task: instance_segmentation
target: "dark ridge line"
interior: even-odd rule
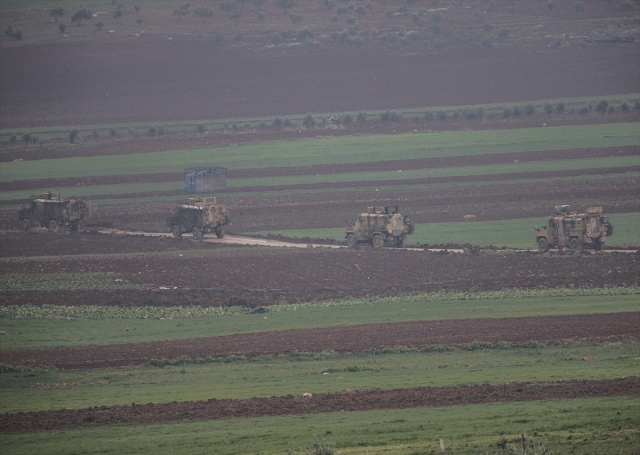
[[[490,318],[459,320],[416,321],[284,330],[167,341],[154,341],[124,344],[51,348],[4,349],[0,351],[0,363],[27,366],[54,366],[61,369],[76,369],[83,370],[142,365],[156,358],[176,358],[181,356],[218,358],[230,355],[242,355],[249,357],[296,352],[311,352],[319,346],[341,353],[360,352],[366,349],[382,349],[386,347],[403,345],[419,347],[470,343],[474,341],[499,342],[527,342],[534,339],[542,343],[571,339],[590,340],[638,338],[637,323],[640,318],[640,313],[618,313],[553,316]],[[517,333],[505,331],[505,327],[522,327]],[[567,327],[569,319],[573,322],[571,328]],[[469,330],[469,324],[473,324],[473,330]]]
[[[640,172],[640,166],[627,166],[602,169],[565,170],[549,171],[543,174],[535,171],[531,172],[443,177],[434,177],[411,179],[349,182],[297,184],[273,186],[262,186],[233,188],[226,191],[227,197],[231,197],[236,193],[259,193],[298,190],[338,189],[395,186],[435,184],[463,182],[496,182],[514,180],[580,176],[585,175],[594,175],[617,174],[631,172]],[[92,200],[128,199],[144,197],[145,195],[166,196],[185,196],[184,190],[172,190],[170,191],[154,191],[139,193],[93,195],[88,199]],[[0,206],[13,205],[24,203],[23,199],[12,199],[0,201]]]
[[[228,178],[274,177],[281,176],[349,173],[356,169],[360,171],[386,171],[392,169],[427,169],[449,167],[462,167],[486,164],[504,164],[548,160],[581,159],[612,156],[629,156],[640,155],[640,145],[616,147],[519,152],[493,153],[468,156],[419,158],[402,160],[392,160],[368,163],[356,163],[329,165],[319,165],[257,169],[232,169],[227,172]],[[125,183],[182,181],[184,175],[179,172],[100,176],[74,177],[51,179],[20,180],[8,182],[0,182],[0,191],[12,191],[46,187],[79,186]]]
[[[598,380],[572,380],[542,383],[524,382],[497,384],[478,384],[447,387],[420,387],[409,389],[375,390],[349,390],[339,393],[316,394],[309,397],[288,395],[279,397],[253,398],[240,400],[228,399],[214,399],[186,402],[136,404],[117,406],[103,406],[81,409],[0,414],[0,433],[104,427],[110,425],[131,425],[167,423],[171,422],[250,418],[291,415],[328,413],[346,411],[368,411],[384,409],[400,409],[509,402],[519,402],[555,399],[574,399],[600,397],[637,396],[640,390],[640,377],[633,377]]]

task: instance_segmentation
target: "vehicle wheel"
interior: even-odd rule
[[[78,231],[79,223],[77,222],[72,222],[70,226],[70,231],[74,232]]]
[[[182,233],[180,227],[177,225],[173,225],[172,230],[173,237],[177,239],[182,237]]]
[[[402,236],[396,239],[396,246],[399,248],[405,248],[406,246],[406,237],[407,236],[403,235]]]
[[[355,248],[357,244],[357,240],[355,235],[353,234],[349,234],[347,237],[347,246],[350,248]]]
[[[606,228],[606,235],[608,236],[612,236],[613,234],[614,229],[612,224],[610,223],[606,223],[605,230]]]
[[[598,238],[594,239],[594,245],[593,243],[594,249],[594,250],[598,251],[602,250],[603,246],[603,242],[599,239],[601,238]]]
[[[21,226],[23,231],[29,231],[31,228],[31,223],[30,219],[26,218],[22,220]]]
[[[374,235],[373,240],[373,247],[377,249],[382,248],[384,244],[384,242],[381,236],[379,235]]]
[[[580,242],[577,238],[572,238],[570,241],[569,246],[572,252],[578,252],[582,251],[582,246]]]
[[[194,238],[200,240],[198,239],[202,239],[203,235],[201,230],[197,227],[193,227],[192,233]]]
[[[58,226],[55,220],[51,220],[48,224],[48,230],[52,232],[57,232],[58,228]]]
[[[542,237],[540,238],[539,238],[537,243],[538,245],[539,252],[544,253],[548,252],[549,250],[549,245],[546,239],[547,238]]]
[[[224,238],[225,235],[224,228],[220,228],[220,229],[215,230],[216,237],[219,238]]]

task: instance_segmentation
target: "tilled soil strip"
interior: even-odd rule
[[[423,387],[411,389],[356,391],[315,395],[308,397],[290,395],[281,397],[255,398],[240,400],[229,399],[159,404],[133,404],[129,406],[103,406],[85,409],[18,413],[0,415],[0,432],[41,431],[112,425],[156,424],[181,421],[209,420],[323,413],[345,411],[362,411],[380,409],[394,409],[477,404],[486,403],[635,395],[640,394],[640,376],[619,379],[603,380],[566,381],[542,384],[530,383],[482,384],[452,387]]]
[[[444,177],[433,177],[397,180],[379,180],[375,182],[376,187],[381,187],[403,185],[417,185],[466,182],[491,182],[541,178],[539,172],[515,172],[506,174],[490,174]],[[282,185],[277,187],[269,186],[241,187],[235,190],[244,193],[263,193],[275,190],[282,191],[320,189],[369,187],[371,183],[366,181],[362,182],[350,182],[306,183]],[[585,175],[592,175],[617,174],[625,172],[640,172],[640,166],[629,166],[627,167],[613,167],[607,168],[549,171],[545,173],[544,178],[566,178]],[[130,199],[144,196],[148,193],[127,193],[123,194],[114,194],[92,195],[91,200],[103,200]],[[154,195],[159,196],[180,195],[185,193],[182,189],[161,191],[153,191]],[[17,205],[25,201],[18,199],[0,201],[0,205]],[[51,186],[61,186],[59,183]]]
[[[640,334],[639,330],[640,312],[605,314],[484,319],[449,320],[394,323],[265,332],[192,339],[99,346],[86,346],[50,349],[8,349],[0,351],[0,363],[27,366],[50,365],[62,369],[84,369],[107,368],[145,364],[152,359],[186,357],[197,358],[242,355],[249,357],[297,352],[316,352],[320,350],[333,350],[340,353],[359,353],[367,349],[377,349],[398,346],[424,347],[434,345],[463,345],[475,341],[496,343],[500,342],[525,343],[533,340],[542,343],[577,340],[600,341],[614,341],[637,340]]]
[[[236,169],[227,171],[227,176],[234,178],[247,178],[301,175],[334,174],[354,172],[364,172],[387,171],[391,169],[430,169],[444,167],[471,166],[497,164],[509,164],[549,160],[584,159],[617,156],[632,156],[640,154],[640,145],[582,149],[572,149],[545,151],[535,151],[487,154],[455,157],[435,157],[414,159],[378,161],[362,163],[333,165],[317,165],[260,169]],[[182,181],[183,173],[167,172],[161,173],[73,177],[54,179],[41,179],[0,182],[0,191],[13,191],[51,187],[61,187],[149,182],[163,182]],[[33,159],[51,159],[50,153],[39,151],[44,156]],[[77,156],[78,151],[74,148],[69,156]]]

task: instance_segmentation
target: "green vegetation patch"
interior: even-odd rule
[[[605,313],[638,311],[637,301],[640,287],[608,288],[509,290],[490,292],[449,293],[445,292],[366,299],[349,299],[311,303],[269,305],[267,320],[258,314],[251,314],[248,307],[215,308],[191,306],[184,307],[54,306],[16,305],[0,307],[0,329],[7,334],[0,339],[0,349],[136,343],[150,341],[174,340],[283,330],[380,323],[457,319]]]
[[[399,347],[382,351],[342,354],[331,351],[316,353],[292,353],[274,357],[264,356],[253,359],[235,358],[212,360],[206,363],[190,363],[189,359],[172,362],[156,359],[146,366],[84,371],[63,371],[42,368],[23,371],[19,368],[0,367],[0,413],[41,411],[51,409],[78,409],[96,406],[128,405],[132,403],[161,403],[231,399],[293,395],[300,396],[305,392],[322,393],[339,393],[347,389],[362,390],[388,390],[405,388],[458,386],[489,383],[493,384],[523,381],[546,382],[575,379],[590,380],[630,376],[638,366],[637,354],[640,346],[636,343],[598,344],[572,343],[553,345],[530,342],[519,347],[508,343],[499,343],[485,349],[474,349],[472,345],[461,347],[444,346],[421,349]]]
[[[640,294],[640,288],[633,286],[627,287],[583,288],[529,289],[510,289],[499,291],[465,292],[444,291],[426,294],[422,293],[398,296],[335,300],[319,302],[276,304],[267,307],[270,313],[317,309],[326,310],[341,307],[388,305],[403,305],[451,302],[490,301],[497,304],[499,301],[529,299],[546,299],[575,297],[626,296]],[[234,316],[251,313],[252,309],[247,307],[213,307],[191,306],[155,307],[143,306],[107,306],[85,305],[80,306],[44,305],[10,305],[0,307],[0,318],[38,319],[51,318],[78,319],[153,319],[158,318],[169,319],[197,319],[216,316]],[[80,279],[86,275],[96,275],[95,280],[112,274],[96,273],[68,274],[24,275],[24,278],[54,275],[63,275],[71,280],[73,275],[78,275]],[[131,285],[136,289],[148,289],[141,286]]]
[[[104,320],[108,319],[123,320],[128,319],[193,319],[218,316],[228,316],[248,313],[248,309],[244,307],[208,307],[186,306],[163,307],[149,306],[131,306],[123,307],[119,306],[75,305],[13,305],[1,307],[0,314],[2,318],[28,319],[71,319]],[[141,286],[131,285],[131,287],[121,288],[131,290],[147,289]],[[76,290],[85,290],[76,288],[70,288]],[[41,275],[30,275],[37,277]]]
[[[35,274],[10,274],[0,275],[0,292],[23,291],[60,291],[64,290],[68,291],[103,290],[140,290],[145,288],[141,286],[129,283],[118,275],[113,273],[89,272],[91,273],[57,273]]]
[[[490,246],[523,249],[537,249],[534,230],[535,226],[546,226],[549,217],[535,217],[494,221],[456,222],[426,223],[417,223],[413,234],[408,237],[408,246],[468,245],[486,247]],[[616,247],[640,245],[640,232],[638,228],[640,224],[640,213],[636,212],[608,214],[614,227],[614,235],[607,239],[606,246],[611,247]],[[328,239],[338,242],[345,243],[345,228],[326,228],[322,229],[277,230],[242,233],[245,235],[266,236],[280,236],[291,239]]]
[[[546,226],[549,217],[537,217],[529,218],[494,221],[477,221],[473,223],[457,222],[433,223],[426,223],[417,225],[414,234],[409,237],[409,243],[422,245],[469,244],[476,246],[489,246],[531,249],[537,249],[534,231],[535,226]],[[640,245],[640,232],[637,228],[640,224],[640,212],[605,214],[609,216],[614,226],[614,234],[606,240],[607,247],[621,246]]]
[[[217,455],[228,455],[242,453],[279,454],[305,454],[304,450],[317,442],[345,455],[376,455],[393,453],[399,455],[432,454],[440,453],[439,445],[442,438],[448,453],[463,455],[521,453],[521,435],[525,436],[530,454],[550,453],[560,455],[595,453],[624,454],[634,453],[640,442],[640,416],[637,411],[640,406],[640,397],[620,397],[590,398],[442,407],[319,414],[181,423],[159,425],[113,426],[75,430],[3,434],[3,446],[10,453],[33,454],[51,453],[116,454],[135,452],[172,455],[177,453],[210,454],[213,446]],[[500,443],[510,452],[503,452]]]
[[[610,167],[625,167],[640,166],[640,156],[624,156],[603,158],[558,160],[546,160],[523,163],[497,164],[489,165],[448,167],[392,170],[375,172],[358,172],[325,174],[312,176],[306,175],[293,176],[235,179],[230,186],[230,190],[237,190],[247,186],[271,186],[328,183],[398,181],[404,180],[470,176],[484,176],[531,172],[539,173],[562,169],[567,171],[571,170],[604,169]]]
[[[338,137],[235,145],[204,149],[87,157],[4,163],[0,181],[5,181],[84,176],[142,174],[169,172],[184,168],[185,163],[201,163],[209,166],[212,158],[231,169],[260,168],[337,164],[448,156],[466,156],[523,151],[554,150],[595,147],[606,147],[638,144],[638,123],[622,123],[618,124],[605,124],[499,130],[430,132],[393,135],[377,135]],[[395,151],[390,156],[389,150]]]
[[[249,198],[257,194],[261,197],[279,195],[332,193],[331,192],[369,193],[380,189],[379,181],[374,173],[351,173],[329,178],[322,176],[291,176],[283,178],[257,179],[236,179],[229,183],[228,189],[218,200],[232,206],[234,198]],[[386,172],[384,190],[397,190],[495,185],[504,185],[558,182],[558,177],[540,178],[519,178],[494,180],[488,167],[470,167],[438,168],[441,170],[401,172],[393,171]],[[162,183],[92,185],[83,188],[82,198],[101,197],[100,199],[91,199],[92,206],[169,201],[175,201],[184,199],[183,187],[181,182],[174,181]],[[601,175],[588,175],[589,180],[622,179],[632,179],[640,176],[640,172],[628,170],[640,164],[640,160],[632,157],[622,161],[610,161],[606,159],[596,162],[578,162],[578,160],[567,160],[567,169],[580,170],[616,168],[616,172],[608,172]],[[6,191],[0,194],[0,201],[26,200],[34,195],[48,191],[48,186],[38,189],[11,191]],[[483,175],[488,178],[484,181],[431,181],[427,179],[454,178],[469,175]],[[334,186],[311,189],[294,185],[338,183],[351,182],[349,188]],[[532,172],[531,168],[527,169],[519,168],[515,165],[504,165],[497,174],[528,172]],[[77,194],[77,186],[58,188],[62,194]],[[553,162],[549,160],[537,170],[541,172],[555,169]],[[584,174],[561,178],[565,182],[585,179]],[[251,190],[259,184],[271,187],[270,191],[261,190],[257,193]],[[0,211],[15,211],[17,206],[0,206]],[[389,185],[390,180],[398,183]]]

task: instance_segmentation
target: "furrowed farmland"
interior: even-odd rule
[[[0,12],[0,220],[0,432],[6,453],[305,454],[639,454],[640,450],[640,7],[635,1],[297,1],[216,1],[199,4],[144,0],[135,3],[28,0],[2,2]],[[574,212],[601,215],[606,243],[539,248],[535,231],[562,212],[575,229]],[[171,211],[194,196],[215,196],[231,217],[223,232],[172,234]],[[356,220],[399,211],[413,225],[404,242],[377,248],[365,242],[347,248],[346,231]],[[225,168],[225,190],[186,194],[187,169]],[[40,220],[28,210],[64,202],[65,208]],[[80,223],[69,217],[77,200],[86,204]]]

